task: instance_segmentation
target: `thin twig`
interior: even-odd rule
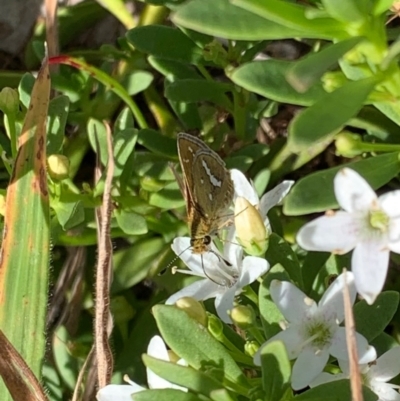
[[[114,169],[113,148],[111,130],[108,124],[106,124],[108,159],[102,206],[96,210],[96,215],[98,226],[98,260],[96,270],[96,283],[95,340],[98,380],[98,384],[100,388],[106,386],[110,381],[113,368],[113,357],[109,342],[109,337],[112,330],[112,317],[110,311],[110,297],[109,293],[112,275],[112,244],[110,234],[112,203],[111,192]]]
[[[349,291],[346,279],[346,273],[344,277],[344,287],[343,291],[345,314],[345,321],[346,337],[347,347],[349,358],[350,381],[351,385],[352,399],[354,401],[363,401],[362,387],[361,376],[358,363],[359,359],[358,356],[356,339],[355,332],[355,325],[351,302],[350,299]],[[345,274],[347,269],[343,270]]]

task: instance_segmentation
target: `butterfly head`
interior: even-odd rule
[[[192,249],[192,253],[197,254],[202,254],[210,250],[210,246],[212,241],[210,235],[206,235],[201,237],[193,238],[190,240],[190,244]]]

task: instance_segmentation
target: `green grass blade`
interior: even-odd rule
[[[18,151],[7,194],[3,239],[0,255],[0,326],[9,340],[21,355],[36,376],[40,377],[45,347],[45,323],[48,292],[48,282],[50,243],[49,220],[49,203],[46,172],[46,119],[48,108],[50,88],[50,79],[47,60],[45,60],[39,73],[32,91],[30,104],[18,143]],[[7,391],[1,382],[0,392],[4,401]]]

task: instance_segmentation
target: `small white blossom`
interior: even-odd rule
[[[379,401],[400,401],[400,393],[394,389],[399,389],[398,385],[387,383],[390,380],[400,374],[400,348],[398,345],[397,347],[390,349],[371,364],[366,364],[360,365],[360,370],[363,384],[371,389],[379,397]],[[319,375],[310,385],[312,387],[337,380],[348,378],[350,377],[349,366],[348,361],[343,361],[339,360],[339,365],[343,373],[341,373],[334,375],[324,372]]]
[[[281,340],[285,345],[290,359],[296,359],[293,367],[291,380],[293,389],[299,390],[309,385],[322,371],[331,355],[339,359],[348,360],[345,329],[339,325],[344,319],[343,288],[346,274],[346,281],[353,304],[356,294],[353,274],[349,272],[340,275],[329,287],[318,304],[307,296],[295,286],[289,282],[283,282],[276,280],[271,281],[270,292],[272,299],[288,322],[286,329],[271,338],[264,345],[275,340]],[[360,363],[368,363],[376,358],[375,348],[369,346],[366,339],[360,334],[356,333],[357,346]],[[260,355],[263,346],[261,346],[253,361],[259,366],[261,362]]]
[[[338,254],[344,254],[354,249],[352,257],[351,267],[354,274],[357,291],[364,297],[368,304],[372,304],[383,287],[387,273],[390,251],[400,253],[400,190],[393,191],[378,197],[366,181],[356,172],[348,168],[344,168],[337,173],[334,180],[334,189],[337,200],[343,211],[331,212],[305,225],[299,232],[297,236],[297,242],[305,250],[332,252]]]
[[[146,388],[141,386],[130,380],[126,379],[129,384],[125,385],[121,385],[111,384],[106,386],[99,390],[96,397],[98,401],[132,401],[131,395],[140,391],[146,390]],[[170,361],[167,348],[164,342],[160,336],[153,336],[149,343],[147,351],[148,355],[165,361]],[[158,389],[169,388],[178,389],[183,391],[187,391],[187,389],[173,384],[162,378],[147,368],[147,380],[149,389]],[[177,363],[181,365],[187,366],[187,363],[181,359]]]
[[[208,299],[215,298],[215,305],[218,316],[226,323],[232,323],[228,313],[233,307],[235,295],[238,295],[245,286],[250,284],[266,273],[269,268],[268,262],[262,258],[251,256],[247,256],[243,258],[243,251],[240,246],[232,242],[227,242],[224,247],[223,255],[221,255],[212,243],[211,251],[200,254],[195,254],[190,251],[190,238],[186,237],[178,237],[173,241],[172,248],[188,267],[191,271],[183,270],[177,270],[182,273],[196,275],[204,279],[197,281],[174,294],[167,299],[166,304],[173,304],[179,299],[183,297],[191,297],[199,301]],[[231,228],[230,232],[232,236],[233,231]]]

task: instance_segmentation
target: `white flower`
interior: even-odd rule
[[[288,193],[295,181],[284,181],[265,194],[259,200],[256,190],[241,171],[234,169],[230,170],[232,180],[234,184],[235,198],[240,197],[246,198],[252,205],[257,207],[264,221],[264,223],[269,233],[271,233],[271,226],[267,214],[270,209],[279,204]]]
[[[348,360],[345,328],[338,325],[344,320],[344,312],[343,293],[345,275],[352,303],[354,302],[356,294],[353,274],[349,272],[340,275],[329,287],[318,304],[307,296],[295,286],[289,282],[284,282],[273,280],[270,287],[271,297],[283,315],[289,323],[286,329],[269,339],[267,343],[276,340],[281,340],[286,346],[288,354],[290,360],[297,358],[293,367],[291,380],[293,389],[299,390],[309,385],[322,371],[331,355],[339,359]],[[369,346],[366,339],[361,335],[356,333],[357,346],[360,363],[368,363],[376,358],[375,348]],[[261,346],[255,357],[254,362],[260,366],[260,353],[263,346]]]
[[[300,246],[307,250],[332,252],[338,254],[344,254],[354,249],[352,257],[352,270],[354,274],[357,291],[364,297],[368,304],[372,304],[383,287],[387,272],[390,251],[400,253],[400,190],[394,191],[378,197],[366,181],[356,172],[345,167],[336,174],[334,181],[334,189],[337,200],[343,211],[331,212],[305,225],[299,232],[297,236],[297,241]]]
[[[201,254],[195,254],[190,251],[190,238],[186,237],[178,237],[173,241],[172,248],[188,267],[191,271],[179,270],[179,272],[203,277],[204,279],[197,281],[174,294],[167,299],[166,304],[173,304],[179,299],[183,297],[191,297],[197,300],[205,300],[211,298],[215,298],[215,305],[218,316],[226,323],[232,323],[228,313],[233,307],[235,295],[239,294],[243,287],[250,284],[266,273],[269,268],[268,262],[262,258],[251,256],[247,256],[243,258],[243,251],[240,246],[231,242],[227,242],[224,247],[224,252],[221,256],[213,243],[211,246],[211,251]],[[232,228],[228,236],[232,235]]]
[[[390,380],[400,374],[400,365],[399,361],[400,357],[400,347],[398,346],[389,350],[370,365],[366,364],[360,365],[360,369],[362,377],[362,382],[379,396],[379,401],[400,401],[400,394],[394,389],[399,389],[398,385],[387,383]],[[324,372],[319,375],[310,385],[312,387],[325,383],[350,377],[349,367],[348,362],[339,360],[339,365],[343,373],[341,373],[334,375]]]
[[[118,385],[114,384],[108,385],[99,390],[96,397],[98,401],[132,401],[131,395],[140,391],[146,390],[147,389],[128,379],[125,380],[130,384],[126,385]],[[148,355],[165,361],[170,361],[168,351],[164,342],[160,336],[153,336],[149,343],[147,351]],[[149,389],[154,389],[171,388],[186,391],[188,390],[173,384],[160,377],[147,368],[147,380]],[[181,365],[187,366],[187,363],[181,359],[177,363]]]

